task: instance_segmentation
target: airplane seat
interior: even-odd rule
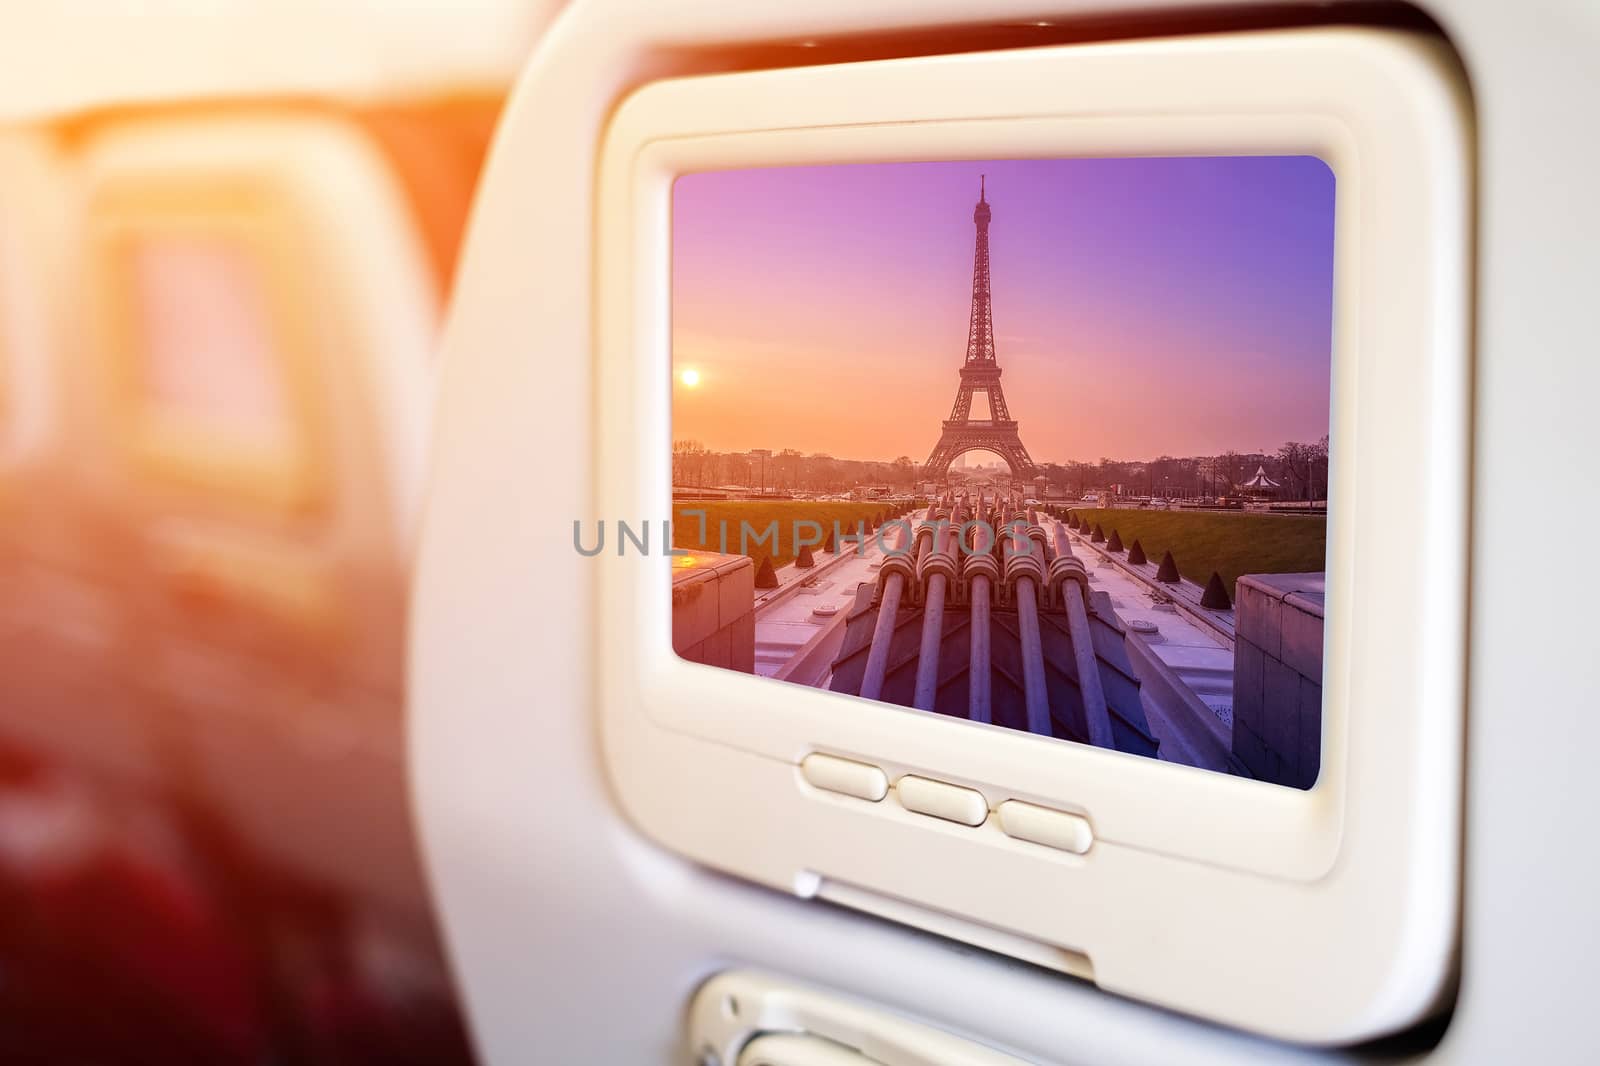
[[[117,573],[117,601],[129,617],[115,660],[133,706],[128,712],[152,736],[161,772],[242,850],[426,924],[426,907],[401,776],[400,671],[406,564],[426,430],[429,365],[440,296],[406,197],[384,158],[357,126],[322,113],[162,114],[109,121],[83,135],[85,335],[69,368],[76,456],[72,524],[93,532],[98,551],[128,561]],[[87,724],[95,711],[77,700],[70,709]]]
[[[149,765],[148,735],[115,711],[124,699],[119,681],[83,667],[100,662],[121,639],[119,605],[110,590],[120,560],[112,551],[84,550],[85,534],[76,528],[66,502],[76,493],[68,385],[60,371],[81,317],[74,284],[80,187],[75,162],[47,130],[13,127],[0,134],[0,672],[6,679],[5,714],[0,715],[0,741],[72,759],[84,758],[130,775]],[[99,707],[104,711],[93,729],[74,730],[57,711],[70,704]]]
[[[59,341],[58,282],[66,236],[66,163],[50,139],[34,131],[13,128],[0,131],[0,480],[8,518],[21,503],[13,488],[18,472],[31,466],[48,442],[50,427],[45,368]]]

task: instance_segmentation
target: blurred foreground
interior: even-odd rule
[[[197,36],[181,54],[202,72],[185,93],[172,69],[124,60],[118,76],[160,85],[160,93],[86,92],[56,69],[40,93],[56,111],[0,127],[0,1058],[34,1062],[462,1062],[472,1057],[429,906],[405,788],[402,685],[407,573],[426,444],[434,342],[467,212],[511,70],[504,64],[443,86],[414,72],[340,93],[270,76],[271,93],[228,86],[228,63]],[[369,56],[347,56],[355,68],[393,68],[395,39],[374,32]],[[172,29],[172,15],[142,23],[125,15],[100,28],[155,35]],[[305,67],[336,69],[325,40]],[[293,68],[298,54],[261,45],[265,56]],[[359,43],[359,23],[342,20],[340,31]],[[248,18],[227,30],[248,45]],[[414,34],[413,50],[442,37]]]

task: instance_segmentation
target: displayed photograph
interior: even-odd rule
[[[675,181],[672,211],[672,643],[685,660],[888,704],[1302,789],[1313,787],[1320,770],[1333,309],[1335,174],[1315,156],[1244,156],[1004,160],[785,167],[693,173]]]

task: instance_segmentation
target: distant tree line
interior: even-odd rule
[[[1214,456],[1175,457],[1164,455],[1152,460],[1116,460],[1105,457],[1096,462],[1041,463],[1040,470],[1050,484],[1070,495],[1108,490],[1119,484],[1127,495],[1187,498],[1234,495],[1261,469],[1280,486],[1277,494],[1285,499],[1320,500],[1327,499],[1329,439],[1326,435],[1315,443],[1287,442],[1274,453],[1228,451]]]
[[[904,454],[889,462],[840,459],[821,453],[806,454],[793,449],[784,449],[765,456],[755,452],[713,452],[694,439],[674,442],[672,476],[675,488],[747,488],[781,492],[834,493],[865,485],[886,485],[897,490],[911,490],[917,482],[918,464]]]
[[[1285,499],[1322,500],[1327,497],[1329,438],[1325,436],[1315,443],[1287,442],[1274,453],[1228,451],[1214,456],[1175,457],[1164,455],[1152,460],[1119,460],[1103,457],[1097,462],[1040,463],[1038,468],[1050,485],[1069,496],[1121,486],[1124,494],[1182,498],[1234,495],[1261,469],[1280,486],[1277,494]],[[909,492],[921,481],[920,465],[904,454],[889,462],[841,459],[822,453],[807,454],[790,448],[771,452],[714,452],[695,439],[674,442],[672,475],[674,487],[762,489],[783,493],[836,493],[867,485],[885,485]]]

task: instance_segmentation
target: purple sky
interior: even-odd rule
[[[1036,462],[1275,450],[1285,440],[1315,441],[1328,432],[1332,305],[1334,176],[1311,156],[1048,160],[849,165],[726,171],[683,176],[675,185],[673,253],[674,439],[696,439],[717,451],[789,447],[854,459],[926,458],[954,399],[967,333],[979,173],[987,174],[996,344],[1008,405]],[[680,380],[688,368],[700,374],[693,389]]]

